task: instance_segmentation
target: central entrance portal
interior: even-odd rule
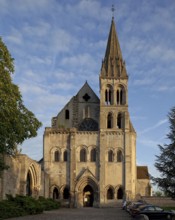
[[[94,192],[91,186],[90,185],[86,185],[83,191],[83,203],[84,207],[92,207],[93,206],[94,198]]]

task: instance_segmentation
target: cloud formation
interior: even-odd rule
[[[13,76],[14,81],[20,88],[25,105],[42,121],[43,125],[39,132],[39,137],[24,142],[22,146],[23,152],[35,159],[40,159],[42,156],[42,136],[44,131],[44,127],[50,126],[51,118],[56,116],[73,95],[75,95],[82,86],[86,80],[99,96],[99,74],[101,66],[101,62],[104,57],[111,20],[112,14],[110,8],[113,3],[112,1],[82,0],[78,0],[74,1],[70,0],[65,1],[61,0],[44,0],[40,1],[32,0],[17,0],[13,1],[7,0],[0,0],[0,19],[1,35],[3,39],[15,60],[15,73]],[[158,0],[150,1],[136,0],[132,1],[124,0],[116,0],[115,22],[121,48],[129,77],[129,85],[128,89],[129,97],[129,110],[131,114],[131,119],[138,135],[138,146],[137,153],[141,158],[137,159],[153,166],[154,160],[152,155],[157,154],[156,146],[163,141],[162,137],[165,137],[167,128],[167,121],[166,117],[169,110],[174,104],[175,80],[175,27],[175,15],[174,17],[175,6],[174,1],[162,1]],[[147,150],[147,146],[152,146],[151,150]]]

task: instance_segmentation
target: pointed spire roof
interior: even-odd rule
[[[110,55],[112,57],[116,56],[121,59],[122,59],[122,55],[118,39],[115,26],[114,18],[112,18],[112,20],[109,34],[108,39],[106,51],[105,57],[109,56]]]
[[[122,78],[126,78],[128,77],[126,72],[125,63],[123,60],[119,42],[115,26],[114,18],[112,18],[112,20],[109,34],[108,39],[105,56],[103,61],[102,63],[101,76],[103,77]]]

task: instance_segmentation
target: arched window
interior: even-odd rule
[[[63,199],[69,199],[70,195],[69,188],[67,187],[65,187],[63,191]]]
[[[113,126],[113,118],[112,113],[109,113],[107,117],[107,128],[112,128]]]
[[[117,162],[122,162],[123,158],[121,150],[120,149],[117,153]]]
[[[91,151],[90,158],[91,162],[95,162],[96,160],[96,149],[94,147]]]
[[[120,104],[122,105],[124,100],[123,99],[123,89],[121,89],[120,94]]]
[[[63,161],[66,161],[64,162],[68,161],[68,157],[67,150],[65,150],[63,156]]]
[[[105,104],[108,105],[112,105],[113,103],[113,90],[112,86],[108,85],[107,84],[107,89],[105,91]]]
[[[125,89],[121,84],[117,90],[117,104],[120,105],[125,105],[126,103],[126,94]]]
[[[118,89],[117,92],[117,103],[119,106],[120,101],[120,97],[119,99],[120,96],[120,93]]]
[[[57,188],[55,187],[53,191],[53,198],[54,200],[58,200],[59,198],[59,192]]]
[[[86,150],[84,148],[80,150],[80,162],[86,162],[87,160]]]
[[[117,119],[117,126],[120,130],[122,127],[122,115],[123,114],[119,113]]]
[[[123,199],[123,189],[120,187],[117,192],[117,199]]]
[[[110,187],[107,191],[107,199],[110,200],[114,199],[114,192],[112,188]]]
[[[114,155],[112,150],[109,150],[108,153],[108,162],[113,162],[114,160]]]
[[[58,150],[56,152],[55,150],[54,156],[54,160],[55,162],[59,162],[60,160],[60,154]]]
[[[26,184],[26,194],[27,196],[31,196],[32,194],[32,179],[30,171],[29,171],[27,175]]]
[[[65,119],[69,119],[69,110],[67,108],[65,111]]]

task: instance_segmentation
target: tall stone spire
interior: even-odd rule
[[[120,47],[119,41],[117,35],[115,26],[114,17],[112,17],[112,20],[109,35],[106,50],[105,56],[103,62],[102,61],[101,76],[103,78],[116,78],[114,79],[123,78],[128,78],[125,66],[125,62],[123,61],[122,54]]]

